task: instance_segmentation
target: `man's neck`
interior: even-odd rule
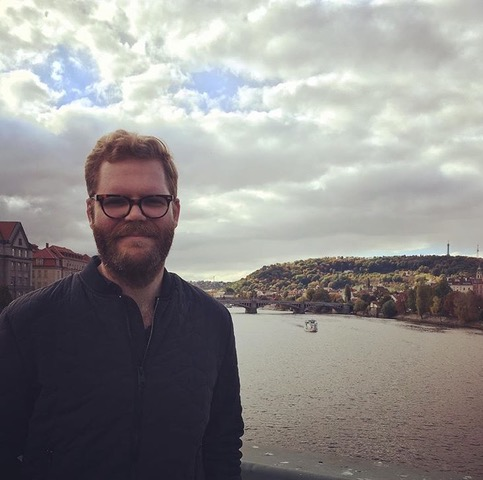
[[[100,273],[109,280],[117,284],[121,289],[124,295],[131,297],[137,304],[142,314],[144,326],[148,328],[152,323],[154,313],[155,301],[160,292],[164,271],[163,267],[157,277],[145,287],[135,287],[126,283],[113,274],[101,263],[99,267]]]

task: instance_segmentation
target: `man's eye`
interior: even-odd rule
[[[167,202],[165,198],[161,197],[147,197],[143,199],[143,205],[150,207],[154,207],[165,206]]]
[[[106,198],[104,201],[105,206],[117,208],[115,207],[122,207],[126,205],[127,203],[126,199],[122,198]]]

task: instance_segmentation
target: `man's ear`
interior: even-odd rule
[[[179,219],[181,206],[180,203],[180,201],[177,197],[173,202],[173,217],[175,224],[176,228],[177,227]]]
[[[89,222],[90,227],[92,228],[94,221],[94,203],[92,199],[90,198],[89,197],[86,201],[86,212]]]

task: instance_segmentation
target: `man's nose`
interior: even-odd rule
[[[141,209],[139,204],[133,204],[129,213],[125,218],[125,220],[146,220],[146,216],[143,213]]]

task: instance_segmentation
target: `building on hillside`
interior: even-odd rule
[[[32,290],[32,246],[29,242],[21,223],[16,221],[0,221],[0,285],[7,285],[13,298],[18,297]]]
[[[455,280],[450,283],[450,286],[453,291],[456,292],[466,293],[474,290],[474,284],[471,280],[467,279],[463,279],[461,280]]]
[[[479,265],[474,278],[463,278],[455,280],[450,281],[449,284],[452,290],[456,292],[460,292],[465,293],[472,291],[477,295],[483,296],[483,269]]]
[[[473,289],[476,295],[481,296],[483,297],[483,269],[479,265],[476,273],[476,277],[473,285]]]
[[[54,245],[50,246],[47,242],[45,249],[35,249],[33,253],[33,265],[32,280],[34,289],[38,289],[82,270],[90,260],[89,256],[77,253],[67,248]]]

